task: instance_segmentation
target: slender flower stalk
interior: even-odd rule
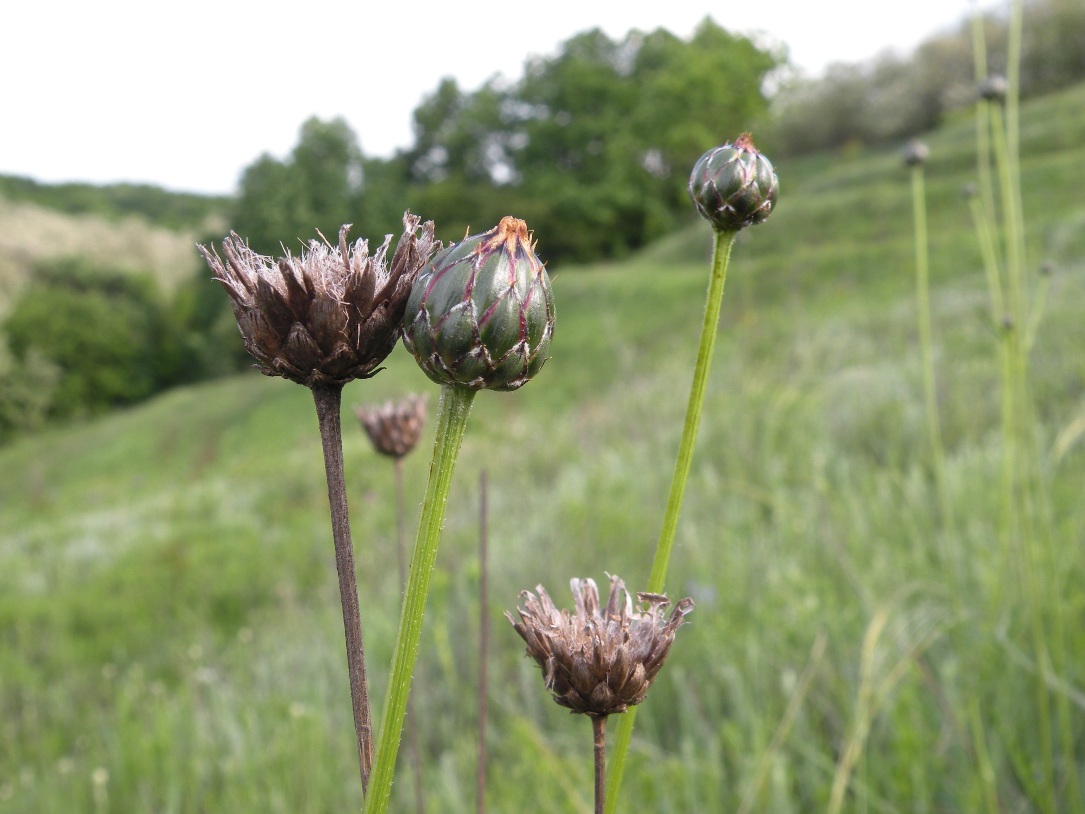
[[[366,802],[365,814],[383,814],[387,809],[426,603],[455,465],[473,401],[478,389],[514,390],[526,384],[545,364],[555,322],[552,293],[547,272],[536,254],[525,222],[507,216],[493,230],[452,245],[432,258],[413,286],[402,327],[404,343],[426,375],[442,386],[433,456],[395,647],[371,790]]]
[[[476,391],[468,388],[449,385],[442,388],[436,419],[437,428],[428,484],[419,525],[391,668],[376,762],[365,810],[369,814],[386,811],[390,799],[396,756],[399,747],[414,667],[417,657],[426,600],[428,595],[455,465]]]
[[[479,543],[480,577],[479,591],[480,595],[479,662],[479,685],[478,692],[479,714],[479,749],[476,779],[476,814],[484,814],[486,807],[487,740],[489,639],[490,623],[489,616],[488,541],[489,534],[488,473],[484,468],[479,480],[480,498],[479,516],[480,532]]]
[[[953,520],[946,475],[945,458],[937,399],[936,377],[934,367],[929,272],[929,250],[927,228],[924,164],[928,156],[928,149],[924,143],[912,140],[905,148],[903,158],[910,169],[912,193],[914,233],[917,316],[925,410],[933,471],[943,523],[951,528]]]
[[[606,796],[606,727],[608,716],[592,716],[594,751],[594,814],[604,814],[606,808],[605,804]]]
[[[312,392],[318,418],[325,464],[337,574],[339,584],[353,713],[358,744],[360,773],[363,790],[367,787],[369,771],[373,763],[373,735],[356,578],[344,474],[340,417],[342,385],[313,385]]]
[[[689,184],[690,196],[697,210],[712,226],[715,232],[711,273],[698,351],[682,434],[664,518],[649,577],[648,591],[657,594],[663,593],[671,552],[673,548],[704,402],[716,339],[730,255],[737,233],[743,228],[763,222],[775,209],[779,191],[778,179],[770,161],[755,149],[749,134],[743,134],[735,142],[708,151],[694,165]],[[607,789],[607,814],[616,812],[618,795],[636,716],[635,707],[620,720]]]
[[[378,406],[366,405],[355,409],[356,416],[375,450],[381,455],[392,458],[394,467],[396,522],[396,556],[401,592],[406,590],[407,580],[403,470],[404,459],[417,445],[424,427],[426,414],[426,397],[412,394],[399,401],[390,401]],[[417,724],[412,713],[411,699],[408,699],[406,724],[409,756],[413,774],[416,809],[417,814],[425,814],[425,796]]]
[[[353,552],[343,468],[340,412],[342,387],[351,380],[373,376],[395,345],[408,296],[419,272],[440,244],[433,239],[433,223],[420,226],[420,218],[404,213],[404,230],[390,263],[385,261],[391,235],[372,256],[367,241],[347,244],[348,225],[340,230],[338,246],[313,241],[299,257],[288,255],[277,260],[254,253],[236,233],[221,241],[225,260],[212,248],[198,247],[219,282],[226,288],[245,346],[265,375],[279,376],[309,387],[313,395],[323,447],[336,562],[344,621],[344,632],[362,789],[365,794],[373,761],[373,738]]]

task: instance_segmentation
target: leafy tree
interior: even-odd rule
[[[233,228],[257,251],[271,255],[298,248],[297,241],[307,242],[317,237],[317,231],[334,241],[342,224],[352,222],[359,207],[363,178],[363,157],[355,135],[347,123],[339,118],[325,123],[314,117],[302,124],[299,141],[286,162],[265,154],[245,170],[241,180],[239,197],[232,217]]]
[[[279,249],[281,241],[287,240],[294,231],[294,208],[291,175],[288,166],[265,153],[245,170],[241,178],[239,196],[231,219],[233,230],[246,239],[254,250],[266,254],[275,254]]]
[[[537,227],[547,235],[542,251],[550,257],[575,257],[582,260],[621,254],[667,232],[686,211],[684,188],[690,166],[705,149],[752,126],[768,107],[762,89],[766,75],[778,65],[780,56],[760,50],[746,38],[733,35],[706,19],[687,43],[660,29],[647,35],[635,31],[621,41],[612,41],[598,29],[567,40],[557,58],[532,62],[512,96],[514,109],[520,113],[519,131],[506,139],[519,186],[526,197],[540,201],[541,214]]]

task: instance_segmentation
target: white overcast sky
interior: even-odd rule
[[[665,29],[686,38],[706,15],[729,30],[787,45],[794,64],[814,75],[832,61],[857,62],[891,48],[905,53],[929,35],[958,23],[979,3],[982,8],[1004,9],[1010,0],[746,0],[544,0],[515,3],[475,0],[406,2],[361,0],[185,0],[161,3],[144,0],[8,0],[0,13],[0,172],[44,181],[147,182],[178,190],[218,193],[234,192],[241,170],[264,152],[284,157],[296,142],[299,126],[308,116],[344,117],[356,132],[366,155],[387,156],[412,141],[411,112],[445,75],[455,77],[464,90],[474,90],[495,73],[515,80],[528,56],[555,54],[560,43],[577,33],[598,26],[616,40],[632,29]]]

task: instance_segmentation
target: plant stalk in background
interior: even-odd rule
[[[1030,384],[1029,355],[1039,327],[1048,285],[1046,274],[1035,288],[1027,272],[1024,208],[1021,194],[1019,101],[1023,19],[1023,1],[1013,0],[1008,30],[1006,78],[988,74],[982,22],[978,13],[974,16],[973,33],[976,78],[980,97],[977,103],[977,170],[981,185],[981,201],[971,208],[990,290],[993,320],[1001,327],[998,352],[1002,394],[1002,470],[999,527],[1007,570],[1019,575],[1035,669],[1036,734],[1040,751],[1038,767],[1022,764],[1030,798],[1039,811],[1056,812],[1064,802],[1077,814],[1085,810],[1078,772],[1078,751],[1073,730],[1073,713],[1067,693],[1054,690],[1072,662],[1067,652],[1062,612],[1044,613],[1044,603],[1058,579],[1050,553],[1057,547],[1051,520],[1050,492],[1042,481],[1042,468],[1032,431],[1036,419]],[[1008,599],[1000,593],[996,598],[1001,614],[1009,614]],[[997,178],[1000,212],[995,212],[992,178]]]
[[[928,146],[913,139],[905,148],[903,158],[906,165],[910,168],[913,210],[917,319],[925,412],[932,465],[942,521],[947,528],[952,528],[952,507],[948,488],[935,374],[929,277],[929,250],[927,226],[924,166],[929,154]]]
[[[779,190],[778,179],[770,161],[756,150],[749,134],[743,134],[733,143],[714,148],[703,155],[694,166],[689,183],[690,196],[699,213],[711,223],[715,234],[711,273],[700,340],[683,430],[663,522],[652,565],[647,591],[657,594],[663,593],[671,553],[675,539],[702,411],[717,333],[730,254],[737,233],[743,228],[763,222],[775,208]],[[607,791],[607,813],[616,811],[618,795],[635,720],[635,707],[620,720]]]

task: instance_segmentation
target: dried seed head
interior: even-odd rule
[[[404,230],[390,263],[385,262],[392,235],[371,256],[366,239],[347,246],[348,225],[340,230],[338,247],[314,240],[297,258],[289,254],[277,261],[256,253],[234,232],[221,242],[225,261],[211,248],[198,248],[229,296],[246,348],[266,375],[280,376],[310,387],[315,385],[340,384],[374,375],[393,348],[414,280],[441,243],[434,240],[432,221],[419,227],[420,218],[407,212],[403,217]]]
[[[613,575],[607,605],[601,608],[597,586],[592,579],[571,579],[576,611],[558,610],[541,585],[536,587],[537,595],[522,591],[523,607],[518,608],[519,623],[507,611],[506,616],[527,645],[527,654],[535,660],[543,671],[545,684],[557,703],[579,713],[600,716],[621,712],[642,701],[667,656],[677,629],[695,605],[690,597],[679,601],[667,618],[664,611],[670,600],[659,594],[638,593],[639,608],[635,609],[630,595],[621,579]]]
[[[536,254],[525,221],[505,216],[494,229],[476,236],[470,236],[438,253],[418,277],[411,294],[403,324],[404,343],[422,369],[434,382],[476,389],[515,390],[529,381],[544,365],[553,334],[555,315],[551,284],[546,270]]]
[[[711,223],[716,232],[734,231],[763,222],[774,211],[779,191],[779,181],[771,162],[754,147],[750,134],[746,133],[737,138],[733,144],[726,144],[707,151],[694,165],[688,185],[689,194],[698,212]]]
[[[921,141],[917,139],[910,139],[901,152],[902,159],[907,166],[913,167],[923,164],[929,156],[929,148]]]
[[[1009,88],[1007,79],[999,74],[992,74],[980,82],[978,89],[979,96],[983,99],[990,102],[1002,102],[1006,97]]]
[[[416,445],[422,433],[426,416],[426,397],[413,394],[399,401],[389,401],[381,405],[367,405],[356,408],[355,413],[364,430],[378,453],[395,458],[401,458],[407,455]]]

